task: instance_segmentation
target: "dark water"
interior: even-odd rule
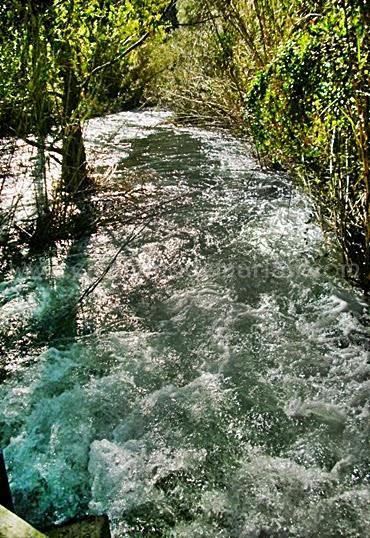
[[[262,172],[239,141],[225,135],[198,129],[171,127],[163,113],[139,112],[92,120],[86,134],[97,171],[106,176],[104,193],[97,197],[105,222],[93,236],[65,246],[53,258],[19,270],[2,284],[1,332],[11,374],[0,387],[1,438],[9,465],[18,511],[38,525],[84,513],[109,513],[114,536],[233,537],[368,537],[370,533],[369,451],[370,416],[369,312],[361,297],[333,269],[337,263],[324,255],[323,237],[312,222],[310,205],[284,178]],[[118,249],[122,250],[106,276],[74,316],[69,308],[90,284],[100,276]],[[29,346],[36,333],[40,336],[37,345]]]

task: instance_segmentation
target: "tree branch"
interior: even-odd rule
[[[41,144],[35,141],[31,140],[27,138],[21,137],[21,141],[22,140],[28,144],[35,147],[39,149],[42,149],[46,151],[58,153],[58,154],[63,155],[63,154],[62,150],[53,146],[52,146]]]
[[[149,225],[150,221],[143,224],[138,230],[134,230],[127,240],[120,246],[98,278],[90,285],[87,287],[75,303],[74,308],[76,309],[85,299],[88,296],[97,288],[104,278],[108,273],[114,264],[118,257],[126,247],[136,239],[145,228]],[[153,217],[149,220],[151,220],[155,217]]]
[[[221,18],[221,16],[213,16],[202,20],[190,22],[188,23],[179,23],[179,27],[191,27],[204,24],[208,22],[214,21]]]
[[[38,142],[22,136],[18,134],[16,130],[12,127],[8,126],[9,130],[18,138],[22,140],[26,143],[36,148],[51,152],[57,153],[61,155],[63,155],[63,154],[62,150],[51,145],[42,144]]]

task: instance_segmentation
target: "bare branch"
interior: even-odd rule
[[[24,137],[20,137],[23,141],[30,145],[35,147],[46,151],[58,153],[58,154],[63,155],[63,154],[62,150],[51,145],[47,145],[41,144],[37,142]]]
[[[23,136],[19,135],[16,130],[12,127],[11,126],[7,126],[9,129],[14,135],[16,137],[22,140],[26,143],[36,148],[51,152],[57,153],[61,155],[63,155],[63,153],[61,149],[51,145],[42,144],[34,140],[32,140]]]

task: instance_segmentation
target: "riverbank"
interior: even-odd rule
[[[222,125],[241,132],[249,138],[260,161],[274,169],[288,169],[295,180],[313,200],[319,222],[323,230],[334,235],[349,277],[368,293],[370,282],[370,192],[369,188],[370,136],[369,76],[370,26],[368,7],[364,1],[332,2],[287,2],[279,0],[272,2],[249,2],[238,0],[228,7],[221,1],[199,4],[190,0],[182,0],[178,5],[180,28],[159,49],[153,49],[151,70],[160,74],[153,79],[149,97],[168,105],[190,121],[211,125]]]

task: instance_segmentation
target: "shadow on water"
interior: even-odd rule
[[[77,317],[78,309],[76,304],[82,291],[80,282],[80,278],[87,266],[87,256],[86,251],[91,237],[87,236],[73,241],[72,241],[65,258],[65,267],[62,275],[54,279],[49,292],[50,294],[46,304],[34,322],[37,329],[38,338],[40,342],[47,342],[48,346],[61,345],[65,342],[71,343],[72,340],[78,336],[78,326]]]
[[[1,306],[6,308],[0,334],[0,383],[15,371],[19,365],[25,366],[35,361],[34,357],[43,350],[49,347],[63,347],[72,343],[80,335],[81,329],[78,322],[79,309],[78,300],[83,291],[81,287],[81,279],[88,266],[88,248],[91,238],[95,231],[96,210],[90,196],[78,200],[77,205],[79,212],[78,220],[73,225],[77,233],[75,238],[57,243],[42,252],[39,245],[31,249],[27,263],[15,263],[13,269],[4,280],[1,286]],[[8,305],[10,313],[7,317],[6,310]]]
[[[46,280],[46,286],[49,286],[49,295],[37,318],[34,322],[39,341],[44,342],[49,346],[71,344],[79,334],[78,318],[79,306],[79,299],[83,292],[81,285],[81,279],[88,267],[88,249],[92,235],[96,232],[96,224],[97,212],[92,199],[93,191],[76,200],[78,215],[74,223],[74,235],[69,244],[63,260],[64,268],[58,276],[50,274],[50,281]]]
[[[149,166],[153,172],[160,174],[165,181],[162,185],[166,187],[166,184],[173,185],[173,177],[175,173],[178,178],[186,177],[190,185],[194,187],[198,185],[204,187],[204,180],[211,177],[210,166],[205,166],[202,141],[185,132],[173,133],[169,136],[167,130],[151,133],[146,137],[135,139],[132,143],[132,150],[127,158],[121,162],[120,169],[124,174],[128,171],[133,170],[143,170]],[[220,161],[215,154],[214,162],[209,165],[220,166]]]

